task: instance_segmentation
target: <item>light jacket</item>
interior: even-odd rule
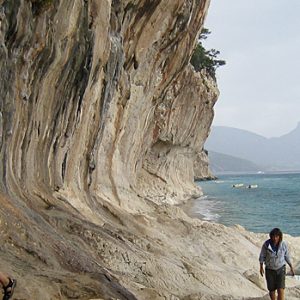
[[[271,245],[271,241],[270,239],[266,241],[265,242],[262,247],[259,258],[259,262],[261,263],[265,263],[266,268],[268,269],[277,270],[284,266],[286,263],[290,266],[292,265],[291,262],[289,255],[288,248],[285,242],[283,240],[279,245],[278,250],[277,252],[272,249]]]

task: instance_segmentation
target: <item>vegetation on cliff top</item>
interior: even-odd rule
[[[206,50],[202,44],[202,40],[205,40],[210,33],[211,33],[207,28],[203,28],[199,36],[197,45],[194,51],[190,61],[192,65],[193,65],[196,72],[199,72],[204,69],[208,72],[209,75],[216,79],[216,70],[218,67],[226,64],[227,63],[223,60],[218,59],[218,55],[220,54],[220,51],[214,49]]]

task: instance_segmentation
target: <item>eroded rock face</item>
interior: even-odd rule
[[[91,205],[88,200],[92,197],[96,203],[104,199],[130,211],[138,211],[145,208],[137,194],[143,197],[151,194],[151,199],[180,202],[199,192],[193,184],[192,164],[195,153],[203,145],[213,116],[212,108],[217,96],[217,90],[211,79],[194,73],[188,62],[193,46],[206,12],[209,1],[97,1],[2,1],[1,32],[1,77],[3,81],[1,92],[1,124],[2,190],[32,197],[32,189],[38,194],[65,198],[74,207],[90,214]]]
[[[225,285],[223,271],[244,259],[241,253],[234,262],[228,255],[221,255],[219,268],[213,269],[213,259],[219,255],[218,248],[219,238],[213,234],[229,235],[224,227],[191,220],[180,209],[169,206],[200,195],[201,191],[194,184],[193,164],[196,153],[203,148],[213,117],[213,107],[218,95],[216,83],[204,73],[195,73],[188,63],[209,5],[208,0],[142,0],[138,1],[80,0],[2,0],[0,14],[0,100],[0,140],[1,234],[2,245],[1,267],[19,278],[20,289],[25,299],[86,299],[90,298],[119,299],[188,299],[194,295],[228,295],[239,279],[245,290],[253,284],[238,270]],[[239,236],[250,248],[244,233],[236,231],[228,249],[236,244]],[[261,287],[255,287],[252,294],[257,297],[263,294]],[[205,246],[206,240],[212,240],[209,249]],[[236,297],[242,297],[241,291],[234,291]],[[204,277],[208,272],[214,280]]]
[[[208,180],[213,180],[217,178],[212,174],[212,173],[209,167],[209,162],[208,153],[207,151],[203,149],[202,151],[197,153],[196,158],[194,161],[194,176],[195,180],[199,181]]]

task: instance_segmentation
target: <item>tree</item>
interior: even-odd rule
[[[226,64],[227,63],[223,60],[218,59],[219,51],[214,49],[207,50],[203,47],[202,42],[203,39],[204,41],[211,32],[206,28],[203,28],[199,36],[197,45],[194,51],[190,61],[192,65],[193,65],[196,72],[199,72],[204,69],[209,73],[209,75],[216,79],[216,70],[218,67]]]

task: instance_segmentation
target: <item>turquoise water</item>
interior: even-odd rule
[[[196,200],[192,209],[194,213],[199,214],[205,219],[228,225],[240,224],[248,230],[255,232],[268,233],[273,227],[278,227],[284,232],[294,236],[300,236],[300,174],[266,174],[244,175],[228,175],[218,176],[218,181],[196,182],[203,190],[204,196]],[[237,188],[232,187],[235,184],[244,184],[244,186]],[[247,188],[248,185],[257,185],[257,188]]]

